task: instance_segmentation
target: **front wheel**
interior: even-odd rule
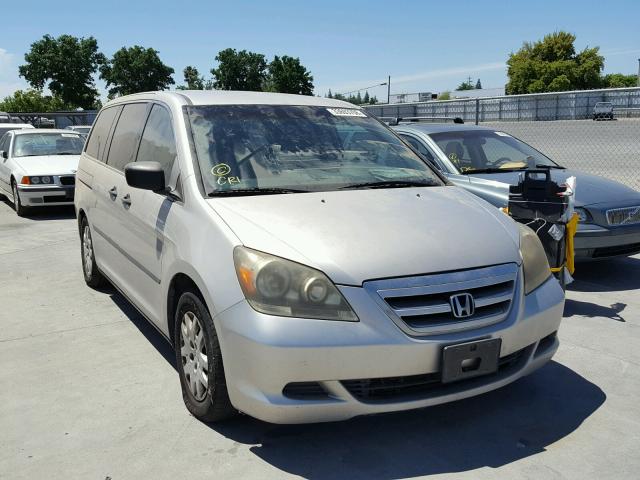
[[[208,310],[199,296],[191,292],[185,292],[180,296],[175,316],[175,326],[174,337],[177,367],[179,375],[184,403],[189,411],[197,418],[205,422],[215,422],[227,419],[234,415],[236,411],[231,404],[228,396],[221,351],[214,325]]]
[[[14,180],[12,183],[14,209],[17,215],[21,217],[25,216],[27,211],[26,207],[21,204],[19,193],[16,182]]]

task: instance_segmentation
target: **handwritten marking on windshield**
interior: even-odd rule
[[[212,167],[211,172],[214,176],[222,177],[227,175],[229,174],[231,170],[230,166],[224,163],[220,163]]]

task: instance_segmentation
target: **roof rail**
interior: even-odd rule
[[[380,116],[379,119],[390,126],[394,126],[400,123],[428,122],[441,121],[451,121],[457,124],[464,124],[464,120],[460,117],[432,116],[424,116],[402,117],[392,117]]]

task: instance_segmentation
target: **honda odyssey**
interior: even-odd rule
[[[338,100],[285,94],[220,91],[184,91],[135,94],[111,101],[100,111],[80,158],[75,197],[85,282],[93,288],[110,281],[173,345],[184,401],[191,414],[204,421],[220,421],[239,411],[275,424],[345,420],[354,416],[424,407],[472,396],[504,386],[546,364],[556,351],[564,300],[563,290],[550,273],[544,250],[535,234],[480,198],[452,185],[387,127],[357,107]]]

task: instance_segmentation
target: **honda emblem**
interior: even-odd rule
[[[457,294],[450,296],[450,303],[452,311],[454,317],[459,318],[465,318],[469,317],[473,315],[475,311],[475,304],[473,296],[469,293],[465,293]]]

